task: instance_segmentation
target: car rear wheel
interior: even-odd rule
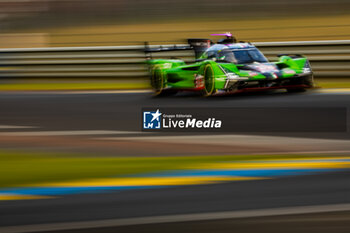
[[[155,96],[156,95],[160,95],[162,92],[164,88],[164,78],[163,73],[161,69],[161,67],[156,65],[152,70],[151,79],[151,85],[154,91]]]
[[[202,95],[205,96],[210,96],[215,93],[215,87],[214,76],[214,72],[212,66],[209,64],[205,66],[204,71],[204,88],[202,92]]]
[[[172,89],[166,89],[165,86],[165,79],[164,74],[162,70],[161,66],[157,65],[152,69],[151,81],[151,85],[154,91],[154,96],[165,96],[174,95],[178,92],[176,90]]]

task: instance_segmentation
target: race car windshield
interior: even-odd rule
[[[268,62],[265,56],[257,49],[225,49],[218,52],[218,60],[219,60],[232,63],[240,64],[244,64],[256,62]]]

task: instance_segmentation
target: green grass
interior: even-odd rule
[[[198,156],[176,157],[101,157],[88,157],[77,154],[49,154],[37,153],[39,154],[8,151],[0,151],[0,187],[15,187],[35,184],[49,182],[53,182],[92,178],[98,178],[136,174],[186,168],[191,165],[202,163],[213,162],[234,161],[285,158],[293,158],[312,157],[312,155],[274,155],[270,156],[262,155],[236,156]]]

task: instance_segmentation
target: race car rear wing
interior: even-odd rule
[[[195,55],[196,59],[199,59],[202,55],[213,43],[210,39],[188,39],[188,44],[193,47],[194,51],[195,51]]]
[[[145,52],[147,57],[152,59],[152,53],[157,52],[182,51],[180,50],[194,50],[196,59],[198,59],[213,43],[211,40],[207,39],[188,39],[188,45],[184,45],[178,46],[180,45],[167,46],[151,47],[146,41],[144,52]]]
[[[158,47],[151,47],[147,44],[145,44],[145,47],[144,52],[147,53],[162,52],[173,51],[186,50],[190,50],[194,49],[192,47],[188,45],[189,46],[180,46],[176,45],[170,46],[164,46],[162,45]]]
[[[189,45],[184,45],[178,46],[180,45],[174,45],[164,46],[162,45],[157,47],[153,47],[149,46],[148,42],[145,42],[145,44],[144,53],[146,54],[146,58],[151,59],[152,59],[152,53],[163,52],[177,51],[186,50],[193,50],[193,48]]]

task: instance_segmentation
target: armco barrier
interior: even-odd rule
[[[147,68],[145,64],[146,57],[143,51],[144,46],[140,45],[133,46],[112,46],[90,47],[63,47],[39,48],[0,49],[0,78],[70,78],[74,77],[89,78],[141,78],[147,76]],[[316,77],[344,77],[349,76],[350,70],[350,40],[335,40],[333,41],[305,41],[283,42],[258,42],[254,43],[271,61],[276,60],[278,54],[303,54],[309,58]],[[175,57],[184,59],[187,61],[193,61],[193,51],[172,51],[172,52],[153,53],[153,57]]]

